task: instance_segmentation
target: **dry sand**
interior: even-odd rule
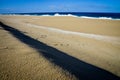
[[[48,17],[28,16],[0,16],[0,21],[1,21],[7,25],[12,26],[12,27],[21,31],[26,35],[32,37],[32,38],[45,43],[46,44],[66,53],[71,56],[88,63],[110,72],[118,76],[120,76],[120,29],[120,20],[110,20],[90,19],[84,19],[73,17]],[[15,78],[20,77],[25,74],[24,79],[31,75],[32,79],[36,78],[40,79],[46,77],[43,75],[56,75],[59,77],[55,77],[60,79],[60,77],[66,80],[69,78],[70,79],[74,79],[74,75],[70,74],[66,75],[68,72],[63,70],[58,66],[54,67],[52,63],[51,63],[43,57],[39,56],[38,57],[38,52],[26,45],[20,42],[15,38],[12,36],[7,32],[1,29],[0,32],[0,36],[2,37],[0,40],[0,49],[1,47],[0,53],[1,61],[0,59],[1,68],[0,75],[4,76],[5,72],[6,73],[11,72]],[[14,72],[12,73],[13,69],[14,69],[19,72],[23,72],[20,76],[16,75],[16,71],[14,74]],[[40,74],[41,69],[40,71],[41,67],[40,64],[44,64],[46,68],[41,72],[44,72]],[[46,70],[50,71],[46,74],[45,72]],[[37,67],[32,67],[33,65],[37,65]],[[28,74],[24,73],[26,72],[30,73]],[[52,76],[50,79],[54,79]],[[21,67],[23,65],[26,67]],[[15,46],[15,45],[19,45],[20,46]],[[6,65],[10,65],[11,66],[6,66]],[[36,74],[37,75],[32,75],[32,74]],[[5,75],[5,76],[9,76],[10,75]],[[12,66],[16,65],[15,66],[15,67]],[[52,72],[54,73],[49,73]]]

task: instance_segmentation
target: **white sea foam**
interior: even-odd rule
[[[45,15],[39,15],[44,17],[45,16],[52,16],[50,17],[59,16],[67,16],[80,18],[95,19],[102,19],[115,20],[120,20],[120,19],[114,19],[110,17],[94,17],[82,16],[78,16],[70,14],[61,14],[57,13],[53,15],[47,15],[49,14]]]
[[[35,14],[34,15],[26,14],[6,14],[9,15],[16,16],[20,15],[29,16],[38,16],[47,17],[45,16],[49,17],[60,16],[67,16],[79,18],[94,19],[101,19],[114,20],[120,20],[119,18],[117,19],[116,19],[109,17],[95,17],[83,16],[79,16],[71,14],[61,14],[57,13],[53,15],[45,14],[41,15],[37,14],[39,15]],[[1,15],[2,15],[2,14],[1,13]],[[4,15],[4,14],[3,13],[3,15]]]
[[[45,14],[47,15],[39,15],[44,17],[45,16],[52,16],[50,17],[59,16],[66,16],[77,17],[77,16],[70,14],[59,14],[57,13],[53,15]]]
[[[100,17],[97,19],[113,19],[110,17]]]
[[[101,19],[114,20],[120,20],[120,19],[114,19],[110,17],[91,17],[85,16],[81,16],[77,18],[81,18],[92,19]]]
[[[70,14],[59,14],[57,13],[52,16],[68,16],[77,17],[77,16]]]
[[[47,14],[45,15],[40,15],[44,17],[45,16],[52,16]]]

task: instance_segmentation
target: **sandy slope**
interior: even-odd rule
[[[43,42],[58,49],[67,53],[72,56],[76,57],[76,58],[91,64],[104,69],[113,73],[116,75],[120,76],[120,37],[120,21],[106,20],[86,19],[82,19],[71,17],[48,17],[24,16],[1,16],[0,18],[2,22],[6,23],[6,24],[11,26],[21,31],[25,34],[33,38]],[[64,33],[69,30],[68,34]],[[57,30],[53,30],[53,28],[57,28]],[[59,31],[59,29],[61,30],[63,31]]]

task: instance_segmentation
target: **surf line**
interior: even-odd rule
[[[63,30],[55,28],[48,27],[40,26],[28,23],[27,25],[31,27],[34,27],[46,30],[54,32],[59,33],[67,34],[78,35],[82,37],[90,38],[98,40],[100,40],[112,43],[119,44],[120,44],[120,37],[116,37],[106,36],[101,35],[91,34],[84,33],[71,31]]]

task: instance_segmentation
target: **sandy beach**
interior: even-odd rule
[[[120,24],[120,20],[93,19],[81,18],[66,16],[45,17],[41,16],[19,16],[21,15],[16,16],[8,15],[4,16],[0,15],[0,66],[0,78],[4,80],[14,80],[18,79],[29,80],[75,80],[109,80],[119,80],[120,74]]]

